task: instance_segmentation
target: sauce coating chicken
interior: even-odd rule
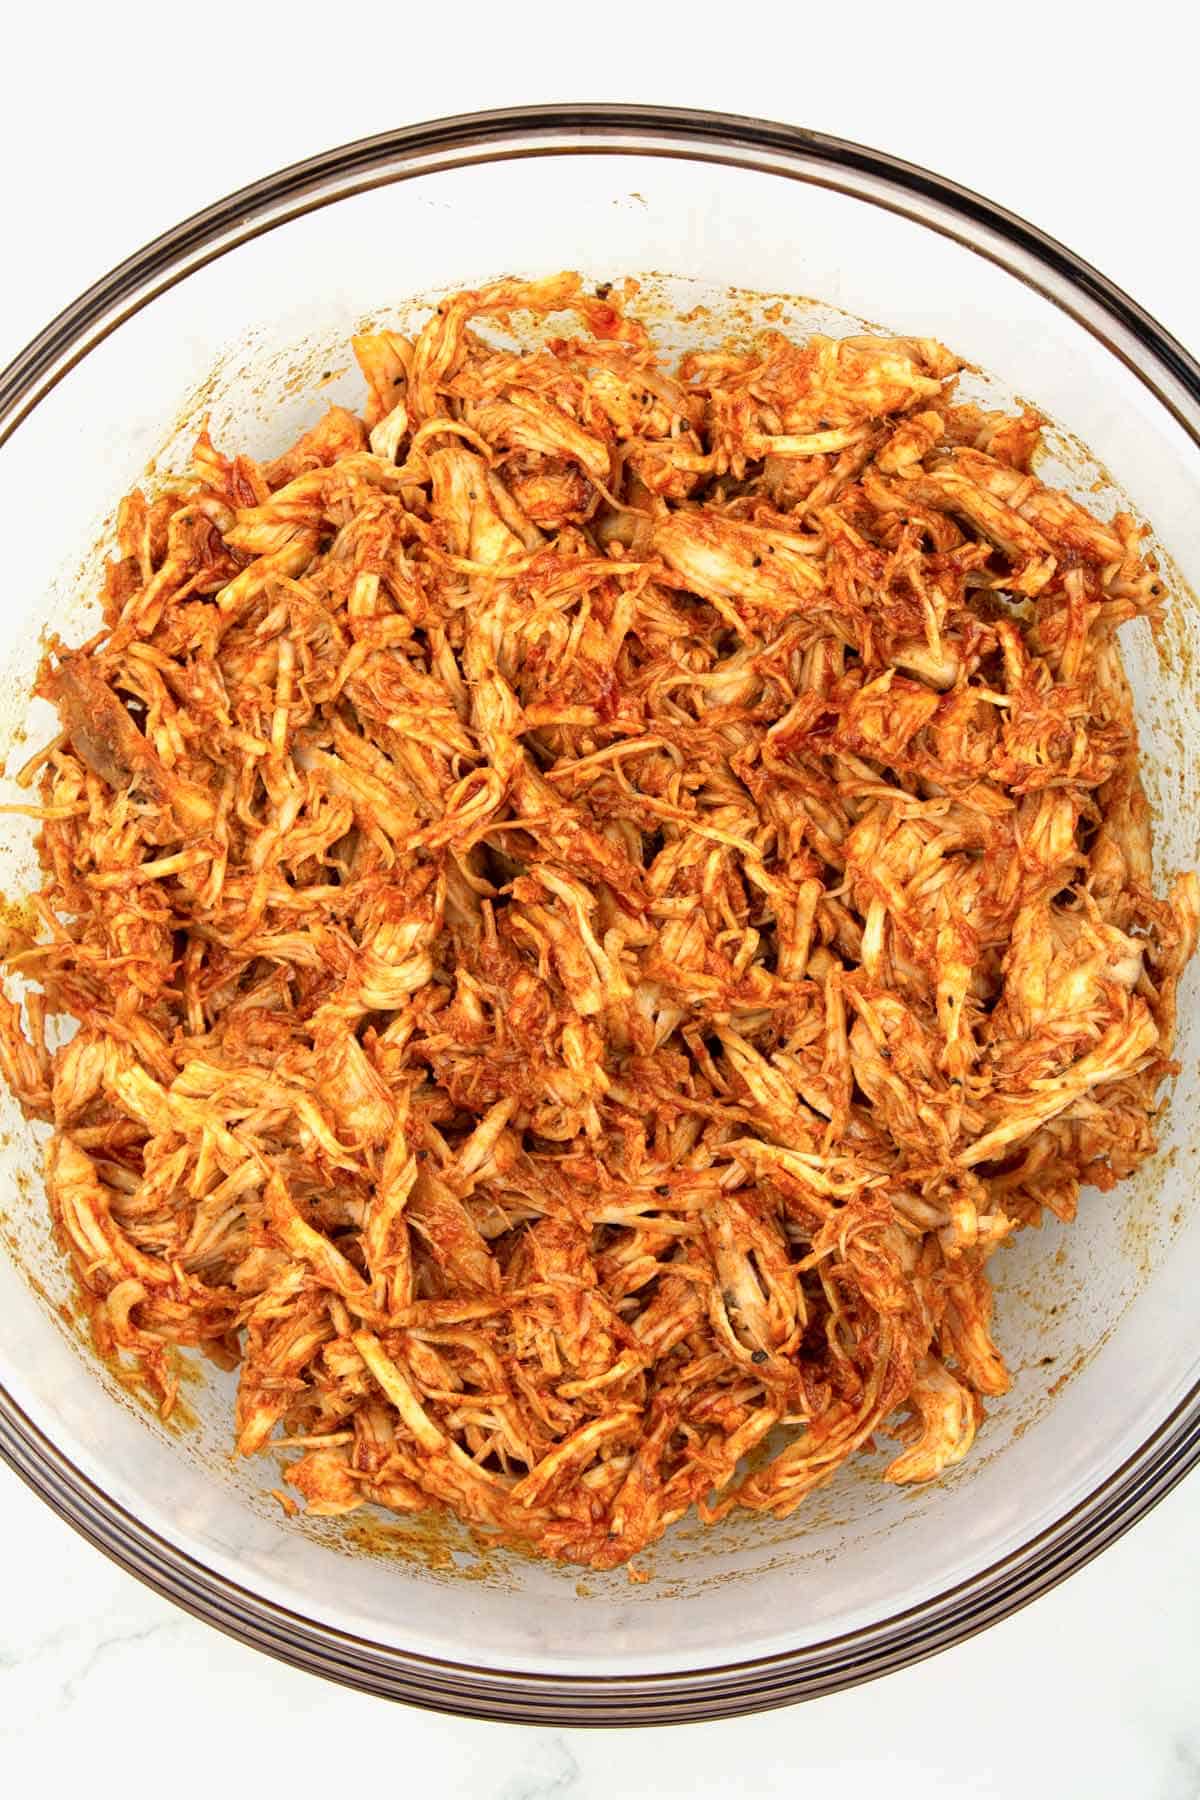
[[[1194,876],[1157,898],[1119,626],[1164,604],[1132,518],[1100,522],[1033,472],[1040,422],[959,404],[954,356],[933,340],[865,337],[694,351],[668,371],[621,291],[599,297],[565,274],[450,297],[413,340],[383,330],[354,340],[369,396],[362,418],[336,407],[273,463],[228,454],[202,435],[188,478],[123,502],[98,637],[48,655],[39,690],[59,707],[61,734],[28,771],[40,786],[43,941],[9,959],[27,992],[0,1007],[0,1060],[28,1113],[52,1125],[46,1189],[102,1349],[130,1357],[169,1411],[181,1346],[239,1368],[237,1448],[294,1450],[289,1479],[314,1513],[441,1508],[547,1555],[603,1569],[628,1561],[694,1505],[707,1520],[738,1506],[785,1515],[881,1429],[902,1440],[889,1479],[925,1481],[962,1458],[1007,1371],[991,1336],[987,1259],[1017,1226],[1073,1214],[1081,1184],[1111,1187],[1151,1152],[1159,1082],[1170,1072],[1175,990],[1200,914]],[[513,350],[487,329],[530,314],[576,331]],[[79,1027],[53,1052],[43,1029],[53,1014]]]

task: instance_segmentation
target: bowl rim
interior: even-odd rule
[[[365,189],[472,163],[549,155],[636,153],[723,163],[833,188],[954,237],[1054,301],[1132,370],[1200,450],[1200,364],[1162,325],[1099,271],[1029,222],[954,182],[881,151],[797,126],[717,112],[591,102],[507,108],[408,125],[330,149],[251,183],[179,223],[118,264],[54,317],[0,373],[0,446],[74,366],[126,320],[204,264],[299,216]],[[1200,1461],[1200,1388],[1198,1382],[1119,1468],[1048,1527],[996,1562],[911,1608],[841,1635],[769,1656],[693,1670],[617,1675],[484,1669],[375,1643],[288,1610],[237,1584],[150,1529],[73,1464],[0,1383],[0,1458],[67,1523],[121,1567],[195,1616],[287,1663],[364,1691],[449,1713],[521,1723],[591,1725],[679,1723],[765,1710],[870,1680],[954,1645],[1046,1592],[1125,1532]]]

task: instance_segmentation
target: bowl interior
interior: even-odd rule
[[[272,455],[332,401],[362,401],[346,340],[368,320],[408,325],[436,294],[497,276],[577,267],[594,280],[638,276],[645,310],[667,347],[749,333],[768,321],[784,331],[845,333],[869,325],[943,339],[982,371],[966,384],[1008,403],[1022,395],[1060,423],[1049,443],[1055,474],[1103,512],[1128,505],[1152,522],[1175,589],[1175,610],[1157,645],[1141,624],[1122,635],[1143,734],[1160,877],[1197,861],[1200,615],[1186,582],[1200,579],[1197,442],[1081,306],[1075,314],[933,216],[773,170],[611,148],[475,162],[369,185],[252,236],[142,305],[62,377],[1,450],[9,573],[0,632],[0,718],[11,771],[50,733],[50,713],[25,701],[46,629],[79,641],[95,626],[94,590],[118,498],[135,482],[181,468],[205,414],[218,444]],[[995,1258],[999,1338],[1015,1376],[1011,1394],[993,1403],[972,1457],[935,1487],[897,1491],[877,1481],[886,1453],[861,1458],[789,1521],[736,1518],[707,1531],[686,1520],[640,1564],[653,1574],[645,1585],[487,1552],[443,1522],[285,1520],[268,1490],[279,1482],[272,1460],[231,1461],[231,1382],[203,1368],[185,1386],[189,1428],[167,1430],[82,1344],[45,1216],[36,1138],[5,1091],[0,1098],[0,1377],[16,1402],[80,1470],[170,1544],[291,1611],[381,1644],[496,1669],[640,1674],[715,1666],[818,1642],[920,1605],[1020,1549],[1109,1480],[1200,1379],[1200,1340],[1189,1322],[1200,1262],[1197,1208],[1197,971],[1181,996],[1180,1075],[1154,1161],[1110,1195],[1087,1194],[1073,1229],[1047,1224]],[[31,826],[0,820],[0,889],[14,903],[34,882]]]

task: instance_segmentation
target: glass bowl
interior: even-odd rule
[[[44,627],[82,638],[115,501],[148,470],[178,467],[205,412],[217,441],[277,451],[332,398],[359,401],[345,342],[366,316],[406,318],[419,298],[498,276],[578,267],[595,280],[636,274],[665,338],[749,330],[778,304],[784,328],[848,331],[860,320],[945,340],[981,371],[980,387],[1032,400],[1063,428],[1051,436],[1058,477],[1110,507],[1123,496],[1154,523],[1177,603],[1158,645],[1143,626],[1125,632],[1157,822],[1160,874],[1196,859],[1200,624],[1186,584],[1200,577],[1200,368],[1126,296],[1064,248],[976,195],[877,151],[762,121],[670,110],[578,105],[486,114],[395,130],[279,172],[188,220],[115,269],[49,325],[0,378],[0,465],[7,575],[0,643],[0,721],[9,740],[49,735],[25,700]],[[447,1526],[287,1520],[266,1491],[279,1480],[270,1460],[233,1464],[228,1384],[199,1375],[186,1386],[190,1429],[168,1430],[139,1404],[83,1343],[41,1198],[38,1142],[6,1095],[0,1102],[0,1454],[68,1521],[123,1566],[200,1617],[294,1664],[381,1695],[482,1717],[603,1724],[684,1720],[765,1708],[868,1679],[950,1645],[1040,1594],[1123,1532],[1200,1457],[1199,1215],[1196,1208],[1196,970],[1181,996],[1180,1077],[1155,1161],[1109,1196],[1086,1195],[1077,1225],[1032,1231],[996,1260],[999,1336],[1016,1376],[965,1463],[933,1487],[900,1491],[877,1482],[883,1456],[863,1458],[791,1519],[679,1525],[649,1558],[646,1584],[479,1551]],[[31,828],[8,818],[0,842],[0,887],[11,897],[32,884]]]

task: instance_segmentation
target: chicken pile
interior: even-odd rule
[[[1158,1087],[1170,1064],[1177,977],[1195,945],[1200,898],[1193,875],[1156,898],[1134,723],[1116,629],[1165,599],[1132,517],[1102,523],[1033,472],[1040,419],[987,412],[955,398],[956,358],[931,339],[866,337],[693,350],[669,373],[629,301],[567,273],[447,298],[414,340],[383,330],[354,340],[369,395],[362,418],[335,406],[284,455],[263,464],[199,438],[189,476],[122,502],[100,633],[82,648],[50,647],[38,689],[58,707],[62,732],[23,774],[41,827],[40,940],[8,958],[24,990],[0,1015],[3,1071],[29,1114],[52,1125],[46,1188],[102,1350],[135,1365],[169,1411],[182,1346],[239,1369],[237,1449],[296,1453],[288,1479],[313,1513],[444,1508],[505,1541],[598,1569],[626,1563],[694,1505],[708,1521],[738,1506],[784,1516],[882,1428],[901,1442],[887,1479],[925,1481],[963,1457],[1007,1371],[989,1332],[988,1258],[1018,1225],[1073,1214],[1081,1184],[1110,1188],[1152,1151]],[[511,334],[524,314],[579,335]],[[79,1027],[56,1049],[45,1028],[59,1014]]]

